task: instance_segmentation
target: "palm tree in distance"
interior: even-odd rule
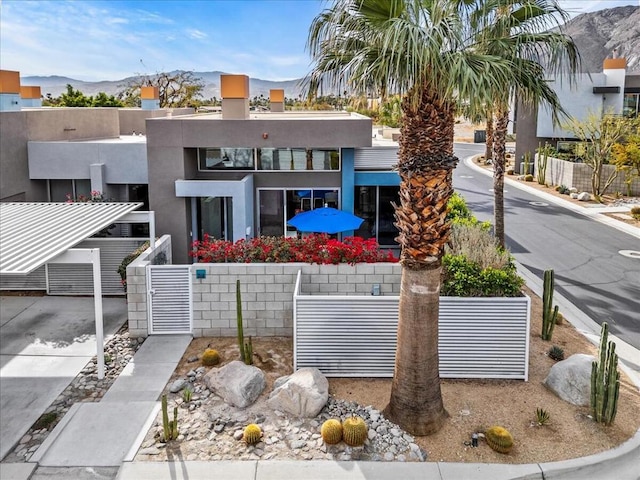
[[[492,133],[494,184],[494,234],[499,245],[505,248],[504,205],[504,176],[506,161],[506,138],[508,130],[510,103],[515,97],[524,104],[537,105],[542,101],[550,107],[556,122],[564,112],[555,92],[547,85],[546,76],[553,75],[557,78],[567,76],[570,83],[574,81],[574,75],[579,69],[579,54],[573,40],[562,32],[561,25],[568,20],[568,15],[560,8],[555,0],[486,0],[472,20],[472,30],[479,39],[475,42],[483,47],[487,54],[503,57],[514,64],[514,76],[491,95],[492,100],[490,106],[478,104],[477,109],[481,114],[487,112],[487,128],[491,119],[491,111],[495,112],[495,129]],[[489,147],[489,129],[487,129],[487,150]]]

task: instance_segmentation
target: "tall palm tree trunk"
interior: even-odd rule
[[[506,139],[509,113],[508,109],[500,108],[497,112],[494,140],[493,175],[494,203],[494,235],[500,247],[505,248],[504,202],[504,176],[506,160]]]
[[[385,411],[386,417],[414,435],[427,435],[440,429],[447,416],[442,399],[439,376],[438,339],[439,296],[441,280],[441,260],[449,233],[449,225],[446,220],[448,200],[452,194],[452,172],[458,160],[453,154],[454,105],[441,100],[435,95],[425,92],[417,108],[405,97],[402,107],[404,113],[400,139],[398,170],[401,178],[400,189],[400,205],[396,205],[396,224],[399,230],[398,240],[402,248],[401,254],[402,272],[395,371],[389,405]]]
[[[494,124],[493,117],[493,112],[490,110],[487,111],[486,126],[486,135],[485,156],[485,160],[493,159],[493,153],[494,143],[493,139],[494,135],[494,131],[493,124]]]

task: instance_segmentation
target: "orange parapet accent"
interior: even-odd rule
[[[606,69],[625,69],[627,65],[627,62],[625,58],[609,58],[604,60],[603,65],[603,70]]]
[[[284,89],[271,89],[270,92],[270,102],[284,102]]]
[[[41,94],[41,86],[20,86],[20,94],[21,98],[26,99],[40,99],[42,95]]]
[[[159,98],[159,88],[155,86],[142,86],[141,89],[141,99],[148,100],[158,100]]]
[[[20,75],[18,71],[0,70],[0,93],[7,94],[20,94]]]
[[[221,91],[221,95],[223,99],[249,99],[249,77],[246,75],[241,75],[223,74],[220,75]]]

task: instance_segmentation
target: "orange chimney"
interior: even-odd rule
[[[220,83],[222,102],[222,115],[223,119],[249,119],[249,77],[244,75],[220,74]]]
[[[141,100],[141,108],[144,110],[156,110],[160,108],[159,93],[159,88],[156,86],[142,86],[140,94]]]
[[[627,65],[627,62],[625,58],[608,58],[604,60],[603,65],[603,70],[612,69],[625,69]]]
[[[284,89],[270,89],[270,110],[273,112],[284,112]]]
[[[42,107],[42,99],[41,90],[40,86],[20,86],[20,93],[22,106],[27,107]]]
[[[0,70],[0,94],[20,94],[20,76],[18,71]]]
[[[20,84],[20,76],[18,71],[0,70],[0,111],[20,111],[21,107],[21,100],[20,95],[21,91]]]

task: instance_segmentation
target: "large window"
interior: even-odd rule
[[[299,213],[325,206],[339,208],[338,201],[339,196],[338,189],[260,189],[258,193],[259,199],[259,231],[260,235],[268,236],[297,235],[296,228],[287,225],[287,221]]]
[[[252,170],[255,168],[254,155],[254,150],[250,148],[199,148],[198,152],[199,170],[223,170],[227,169],[244,170]]]
[[[215,170],[256,170],[256,164],[255,158],[257,158],[257,170],[290,171],[323,171],[340,169],[340,155],[337,149],[274,148],[264,148],[255,150],[250,148],[198,148],[198,167],[200,171]]]
[[[640,94],[636,93],[628,93],[624,95],[623,104],[623,115],[629,117],[637,117],[640,112]]]
[[[64,202],[77,199],[82,196],[87,197],[91,197],[91,181],[88,179],[78,179],[72,180],[70,179],[66,180],[49,180],[49,198],[51,202]]]
[[[340,170],[339,153],[337,149],[315,149],[293,148],[263,148],[257,150],[258,164],[258,169],[263,170],[295,170],[299,171],[310,170]]]
[[[398,193],[400,187],[392,186],[359,186],[355,188],[355,196],[354,200],[355,208],[355,214],[365,220],[359,229],[353,233],[357,236],[364,238],[375,238],[381,246],[390,247],[395,247],[398,245],[395,238],[398,234],[398,231],[394,224],[395,221],[393,203],[399,203]]]

